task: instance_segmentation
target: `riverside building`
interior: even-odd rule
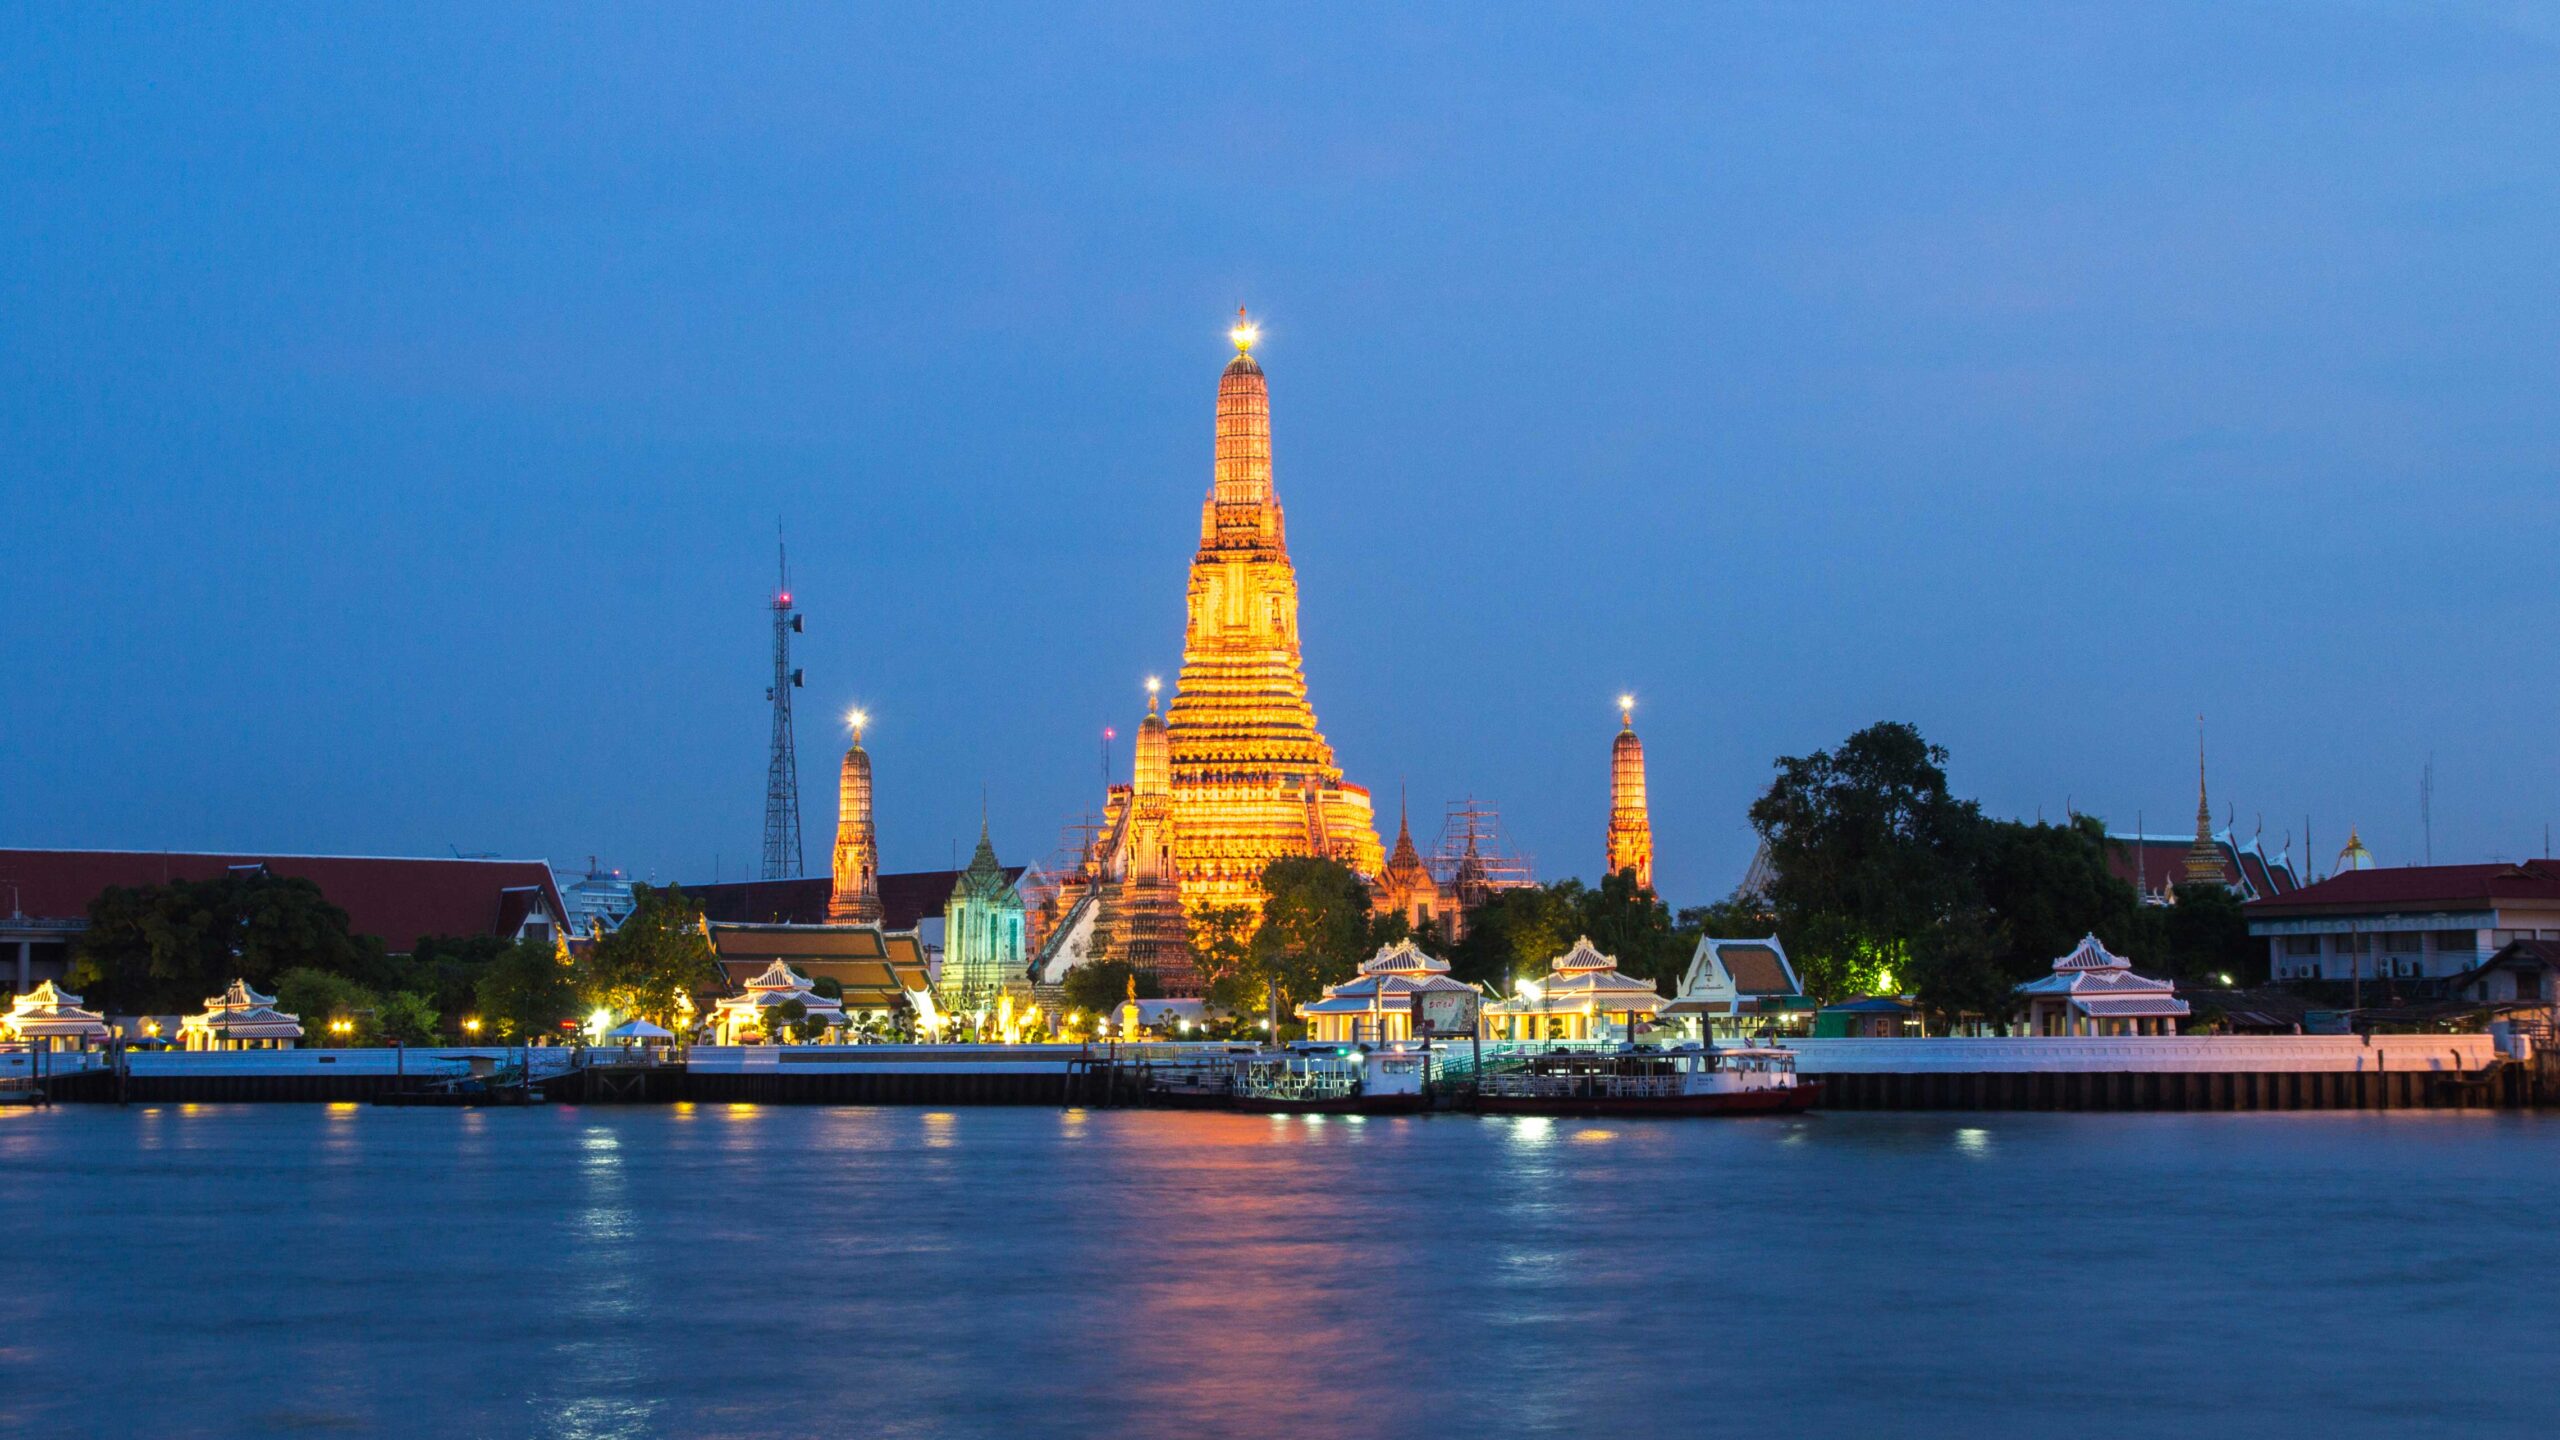
[[[1418,997],[1434,992],[1473,997],[1474,987],[1450,977],[1448,962],[1423,952],[1409,939],[1380,949],[1349,982],[1326,987],[1321,999],[1297,1006],[1297,1016],[1308,1025],[1308,1038],[1321,1043],[1394,1042],[1415,1038],[1414,1010]]]
[[[1541,980],[1520,982],[1511,998],[1484,1007],[1488,1038],[1503,1040],[1584,1040],[1627,1036],[1635,1024],[1652,1021],[1666,1003],[1650,983],[1620,972],[1615,957],[1599,952],[1587,937],[1578,937],[1573,946],[1551,962],[1551,972]]]

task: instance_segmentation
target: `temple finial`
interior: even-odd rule
[[[1237,321],[1230,331],[1230,338],[1240,354],[1248,353],[1259,336],[1259,329],[1250,319],[1245,306],[1239,305],[1237,313]]]

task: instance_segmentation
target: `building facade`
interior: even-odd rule
[[[2366,981],[2407,979],[2444,980],[2472,970],[2490,953],[2517,939],[2560,939],[2560,861],[2536,859],[2522,862],[2345,870],[2289,894],[2255,900],[2244,907],[2251,935],[2266,940],[2271,977],[2276,980]]]
[[[1027,964],[1025,903],[1018,887],[998,861],[987,826],[982,822],[981,836],[969,866],[955,882],[944,910],[943,950],[937,986],[944,1008],[959,1013],[991,1004],[1007,983],[1020,980]]]

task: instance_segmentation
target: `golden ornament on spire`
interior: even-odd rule
[[[1230,330],[1229,337],[1240,354],[1247,354],[1259,337],[1259,327],[1249,320],[1245,307],[1239,305],[1237,322]]]

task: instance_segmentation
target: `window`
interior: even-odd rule
[[[2477,931],[2441,931],[2434,934],[2435,947],[2440,954],[2461,954],[2466,956],[2476,953]]]
[[[2417,954],[2421,947],[2420,931],[2389,931],[2381,936],[2384,951],[2396,954]]]
[[[2283,951],[2285,955],[2295,957],[2316,957],[2320,952],[2319,936],[2313,935],[2284,936]]]

